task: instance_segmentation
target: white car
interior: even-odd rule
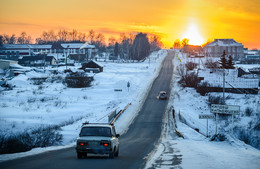
[[[167,93],[164,91],[160,91],[159,96],[158,94],[157,99],[162,100],[167,100]]]
[[[84,155],[86,157],[88,153],[101,154],[108,154],[110,158],[114,158],[114,156],[118,157],[119,153],[119,134],[116,134],[115,128],[114,126],[110,124],[90,123],[84,123],[82,127],[78,139],[77,137],[76,147],[77,157],[81,159]]]

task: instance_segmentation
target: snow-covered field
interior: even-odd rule
[[[129,107],[115,124],[117,132],[121,134],[126,131],[128,126],[137,114],[142,103],[153,81],[157,76],[160,69],[160,64],[167,54],[166,49],[150,54],[150,63],[148,60],[140,63],[101,63],[104,67],[104,72],[95,75],[91,87],[87,88],[69,88],[60,83],[53,83],[45,82],[40,85],[35,85],[27,78],[40,77],[49,77],[53,75],[48,71],[45,73],[29,72],[24,75],[20,75],[12,79],[9,83],[16,86],[12,90],[6,91],[1,91],[0,104],[0,129],[2,133],[10,134],[32,129],[44,125],[60,125],[73,122],[73,124],[62,127],[63,141],[63,145],[73,144],[79,133],[80,128],[83,122],[108,122],[108,114],[115,110],[119,111],[125,107],[128,103],[132,103]],[[10,159],[18,154],[11,154],[9,155],[0,155],[0,160]],[[36,153],[43,150],[40,148],[27,153],[19,153],[23,155],[26,154]],[[127,82],[131,83],[128,91]],[[115,91],[115,89],[122,89],[122,91]],[[43,148],[48,150],[50,148]]]
[[[124,108],[130,101],[132,104],[124,113],[115,124],[118,132],[121,133],[125,132],[132,119],[136,116],[150,86],[152,82],[157,75],[160,68],[160,63],[167,54],[167,50],[163,50],[158,53],[151,54],[151,62],[146,61],[143,63],[102,63],[104,66],[104,72],[94,76],[94,80],[91,88],[77,89],[68,88],[59,83],[43,83],[41,87],[31,84],[27,79],[28,77],[41,76],[37,73],[29,73],[24,76],[19,76],[11,81],[17,86],[11,91],[7,91],[1,92],[0,102],[1,106],[0,111],[0,128],[14,133],[31,127],[35,127],[44,124],[60,124],[70,121],[76,121],[72,124],[61,128],[64,136],[63,146],[56,146],[45,148],[40,148],[34,149],[28,152],[5,155],[0,155],[0,161],[11,159],[50,150],[68,147],[74,145],[74,141],[78,134],[81,123],[86,121],[95,122],[106,122],[108,114],[115,109],[119,110]],[[207,103],[207,96],[200,96],[194,89],[190,88],[182,89],[175,81],[177,77],[174,75],[172,92],[171,94],[168,107],[173,106],[176,111],[177,129],[183,134],[184,139],[177,137],[170,122],[173,119],[164,118],[166,124],[161,139],[156,148],[147,158],[147,163],[146,168],[168,169],[166,168],[201,169],[211,168],[216,169],[224,168],[245,169],[259,169],[260,163],[260,151],[231,136],[231,127],[230,118],[226,121],[219,120],[218,131],[227,133],[228,141],[220,142],[213,142],[204,136],[196,132],[186,125],[179,121],[179,112],[189,125],[198,129],[201,133],[206,134],[206,120],[197,118],[199,114],[209,114],[209,107]],[[241,104],[241,115],[234,118],[235,126],[242,128],[247,128],[250,122],[255,120],[259,112],[259,95],[226,94],[230,97],[227,101],[228,104]],[[212,136],[215,132],[215,120],[209,120],[209,134]],[[247,107],[253,108],[254,112],[251,117],[243,115]],[[182,62],[175,58],[174,65],[186,62],[190,60],[183,58],[180,53],[179,56]],[[128,80],[131,84],[128,92],[127,84]],[[122,92],[115,92],[114,89],[122,89]]]

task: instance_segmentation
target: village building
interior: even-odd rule
[[[56,59],[52,56],[40,55],[36,55],[38,56],[31,56],[23,57],[20,59],[18,59],[18,64],[24,66],[33,67],[31,66],[36,67],[41,67],[51,65],[55,65],[56,63]]]
[[[77,56],[78,54],[81,58],[83,57],[85,58],[81,60],[83,61],[87,61],[89,59],[94,57],[96,50],[95,46],[94,45],[90,45],[86,43],[55,43],[53,44],[42,45],[36,44],[3,44],[0,49],[0,59],[15,60],[17,61],[20,57],[36,56],[40,54],[47,54],[47,56],[53,56],[59,62],[65,62],[67,56],[69,58],[70,55]]]
[[[242,43],[239,43],[237,42],[233,39],[215,39],[214,41],[208,44],[203,48],[205,56],[210,57],[220,57],[222,56],[224,51],[225,51],[226,56],[230,56],[231,55],[234,60],[240,60],[244,58],[244,47]]]
[[[185,45],[181,50],[181,52],[185,53],[189,56],[187,57],[203,57],[204,53],[203,52],[203,48],[201,46],[195,45]]]
[[[93,61],[90,61],[86,63],[82,63],[82,68],[80,68],[87,72],[91,72],[91,70],[94,74],[95,73],[103,72],[103,66],[99,64],[92,60]]]

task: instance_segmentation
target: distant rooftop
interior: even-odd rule
[[[206,47],[213,46],[243,46],[242,43],[239,43],[237,42],[233,39],[215,39],[214,41],[206,45]]]

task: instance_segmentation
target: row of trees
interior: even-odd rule
[[[159,37],[159,36],[149,34],[141,33],[136,34],[138,35],[130,34],[132,33],[128,34],[122,33],[124,34],[121,34],[119,39],[117,42],[115,39],[111,38],[109,40],[109,48],[114,50],[111,54],[115,57],[119,57],[126,60],[142,60],[146,58],[151,52],[161,49],[163,45]]]
[[[227,57],[229,58],[227,60],[226,55],[225,50],[224,50],[222,55],[220,59],[220,63],[219,61],[220,65],[220,68],[227,69],[235,69],[232,56],[231,55]]]
[[[22,32],[19,36],[14,35],[16,34],[9,35],[5,35],[7,34],[0,35],[0,45],[5,44],[28,44],[32,43],[32,39],[30,35],[26,35],[28,34],[26,32]]]
[[[116,58],[119,57],[127,60],[131,59],[136,60],[141,60],[148,56],[150,52],[160,49],[163,45],[159,36],[151,34],[140,33],[136,35],[132,33],[127,34],[125,33],[120,34],[119,40],[114,37],[109,37],[107,46],[105,37],[102,33],[98,33],[91,29],[87,34],[79,32],[74,29],[71,31],[63,30],[59,30],[57,33],[52,30],[48,31],[43,31],[41,35],[35,39],[35,44],[43,44],[66,43],[72,43],[87,42],[93,45],[97,48],[99,53],[108,52]],[[5,34],[0,35],[0,44],[32,44],[32,37],[25,32],[22,32],[20,36],[17,36],[14,34],[10,36]]]

